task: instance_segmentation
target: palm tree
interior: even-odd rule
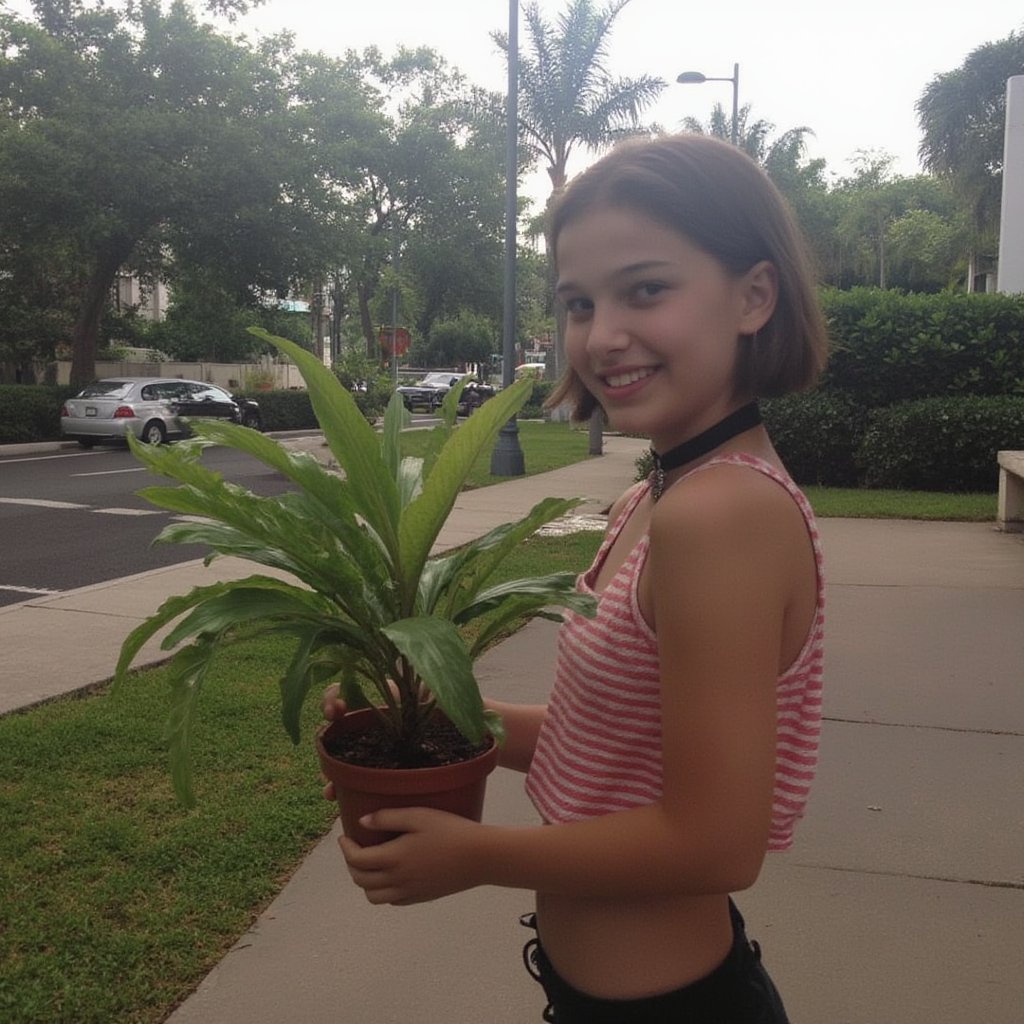
[[[1006,39],[981,45],[970,53],[960,67],[937,75],[927,86],[915,105],[922,134],[919,155],[925,169],[953,181],[973,229],[974,238],[967,290],[972,290],[977,252],[992,248],[998,233],[1005,120],[1006,81],[1009,77],[1024,73],[1024,33],[1012,33]]]
[[[761,119],[750,121],[751,104],[745,104],[738,110],[737,145],[772,176],[773,169],[783,175],[797,170],[806,152],[807,137],[814,135],[813,129],[804,126],[789,129],[769,142],[769,137],[775,129],[774,123]],[[687,131],[707,135],[730,141],[732,130],[731,115],[727,116],[722,103],[716,103],[706,124],[693,117],[683,118],[682,125]]]
[[[639,122],[644,109],[659,96],[666,83],[660,78],[644,75],[635,78],[613,77],[608,67],[608,46],[614,21],[631,0],[614,0],[598,11],[591,0],[571,0],[553,25],[546,21],[535,1],[525,7],[527,52],[519,54],[519,130],[522,147],[533,160],[544,161],[552,184],[547,207],[566,186],[568,161],[576,149],[598,150],[623,137],[653,131]],[[556,319],[554,362],[548,373],[560,374],[565,362],[562,323]],[[493,33],[494,40],[508,55],[508,39],[504,33]],[[591,451],[600,445],[594,422],[591,437]]]

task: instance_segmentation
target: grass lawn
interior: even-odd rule
[[[168,696],[164,669],[157,667],[135,673],[130,685],[113,697],[103,689],[0,718],[0,1020],[28,1024],[155,1024],[192,990],[276,894],[309,849],[328,829],[336,811],[321,798],[319,775],[311,738],[320,720],[315,703],[305,710],[303,743],[294,748],[279,725],[277,680],[290,652],[283,640],[255,635],[219,659],[207,683],[195,742],[198,808],[184,811],[172,796],[161,734]],[[809,488],[808,495],[820,515],[994,520],[995,495],[946,495]],[[584,568],[596,550],[600,534],[589,532],[549,538],[537,537],[522,546],[502,570],[507,577]],[[587,432],[566,425],[523,422],[519,434],[530,472],[541,472],[587,457]],[[488,455],[476,468],[475,487],[491,483]],[[411,432],[406,435],[410,455],[423,440]]]
[[[527,421],[518,422],[520,445],[525,454],[526,476],[546,472],[587,458],[589,442],[586,427],[576,427],[564,422]],[[467,489],[483,487],[510,478],[490,475],[491,452],[485,452],[480,456],[467,481]],[[402,434],[402,450],[405,455],[415,456],[423,454],[430,431],[426,430],[410,430]]]

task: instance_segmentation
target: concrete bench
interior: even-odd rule
[[[1000,469],[997,516],[997,528],[1009,532],[1024,532],[1024,451],[999,451],[997,457]]]

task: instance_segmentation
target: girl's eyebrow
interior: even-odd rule
[[[646,260],[632,263],[615,269],[608,276],[609,281],[667,267],[672,265],[671,261],[663,260]],[[559,280],[556,285],[555,290],[556,295],[579,290],[579,286],[573,282]]]

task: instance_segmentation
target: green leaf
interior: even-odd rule
[[[438,705],[460,732],[472,743],[482,742],[487,732],[483,704],[473,670],[473,664],[465,643],[455,626],[447,620],[429,616],[419,616],[398,621],[384,628],[384,632],[430,690]]]
[[[385,462],[393,476],[398,480],[401,461],[401,432],[411,424],[412,418],[399,393],[394,391],[385,410],[381,440],[383,457]]]
[[[297,365],[305,381],[316,416],[332,454],[348,480],[356,507],[382,541],[394,560],[398,560],[398,528],[400,509],[395,477],[382,456],[380,440],[359,409],[352,395],[315,356],[292,341],[273,335],[261,328],[250,327],[249,331],[280,350]]]
[[[169,755],[173,788],[180,802],[188,808],[195,805],[192,777],[192,745],[195,715],[203,682],[219,644],[219,638],[209,638],[195,643],[179,652],[171,661],[168,668],[172,689],[172,703],[163,738],[169,743]]]
[[[401,545],[401,563],[405,590],[411,589],[418,580],[431,549],[474,463],[481,453],[493,445],[501,428],[522,406],[532,392],[532,381],[522,380],[503,390],[481,406],[466,422],[453,432],[424,481],[422,493],[402,512],[400,529]]]

